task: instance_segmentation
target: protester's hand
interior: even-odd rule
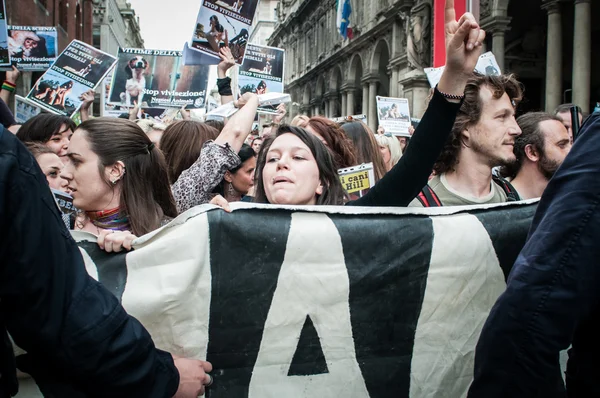
[[[473,73],[482,49],[482,44],[485,38],[485,31],[480,28],[474,16],[470,13],[465,13],[457,22],[454,6],[454,0],[446,0],[445,13],[445,30],[446,52],[446,65],[445,70],[450,69],[451,72],[458,73],[462,73],[469,76]]]
[[[258,97],[257,95],[253,93],[248,92],[244,94],[243,94],[241,98],[235,101],[234,102],[234,107],[238,108],[242,108],[245,104],[255,99],[257,101],[258,101]]]
[[[219,54],[221,61],[217,66],[219,74],[225,76],[225,72],[235,65],[235,60],[233,56],[229,47],[221,47]],[[219,78],[223,78],[221,77],[219,76]]]
[[[80,110],[88,110],[93,102],[95,97],[95,92],[92,90],[88,90],[79,96],[79,100],[83,101],[82,102]]]
[[[415,129],[411,124],[408,129],[410,135],[412,136],[414,134],[415,130]]]
[[[20,71],[13,65],[11,71],[6,71],[6,76],[5,80],[11,83],[16,84],[20,76]]]
[[[281,124],[282,120],[283,120],[287,113],[287,111],[285,103],[282,103],[278,105],[277,110],[277,115],[273,118],[273,122],[276,124]]]
[[[124,249],[128,251],[132,250],[132,243],[137,237],[128,231],[120,231],[104,230],[100,230],[97,242],[100,248],[105,251],[110,253],[113,252],[120,252]]]
[[[134,101],[134,107],[129,109],[129,119],[130,121],[134,121],[137,120],[137,116],[140,108],[136,101]]]
[[[377,134],[381,135],[385,134],[385,129],[380,125],[379,127],[378,125]]]
[[[209,203],[220,207],[224,210],[229,213],[231,212],[231,207],[230,209],[229,203],[224,197],[220,195],[216,195]]]
[[[212,377],[206,373],[212,371],[212,366],[210,362],[183,358],[173,356],[175,366],[180,374],[179,388],[173,398],[196,398],[205,394],[205,387],[212,384]]]
[[[181,115],[183,120],[191,120],[191,111],[190,111],[186,109],[186,105],[185,105],[180,109],[180,113]]]

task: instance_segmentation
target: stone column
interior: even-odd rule
[[[369,104],[368,123],[370,127],[373,131],[376,131],[378,123],[376,98],[377,92],[377,80],[371,80],[369,87]]]
[[[545,105],[546,112],[552,112],[557,106],[561,104],[562,92],[562,21],[560,10],[560,5],[558,1],[554,1],[542,5],[548,14],[547,52],[546,64]]]
[[[504,16],[497,16],[495,17],[489,17],[485,20],[481,22],[481,26],[490,34],[492,35],[492,51],[494,54],[502,73],[506,73],[505,68],[505,33],[512,18]]]
[[[399,67],[395,65],[392,69],[390,85],[389,93],[390,91],[390,97],[398,97],[398,91],[399,71]]]
[[[344,117],[349,115],[349,113],[347,110],[347,99],[346,92],[342,92],[341,99],[342,97],[342,102],[341,107],[342,107],[340,116]]]
[[[362,105],[362,113],[368,116],[369,106],[369,84],[367,83],[363,83],[362,90],[363,90]]]
[[[573,103],[581,107],[583,113],[589,113],[591,74],[591,0],[575,0],[574,39],[573,68]]]
[[[351,115],[354,114],[354,110],[355,106],[354,101],[355,103],[354,93],[354,89],[349,89],[347,92],[347,115]]]
[[[336,100],[334,96],[330,96],[328,100],[328,113],[329,113],[328,117],[331,118],[335,117],[335,104]]]

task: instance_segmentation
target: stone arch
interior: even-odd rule
[[[371,68],[371,72],[374,78],[377,78],[378,83],[377,88],[377,96],[389,96],[390,79],[388,73],[388,66],[390,59],[390,46],[386,39],[380,39],[376,45],[372,57]]]
[[[330,86],[330,91],[339,91],[341,88],[342,83],[343,85],[343,72],[341,66],[337,65],[332,68],[329,81],[330,81],[329,88]]]
[[[359,114],[363,112],[362,107],[362,96],[363,94],[361,81],[363,76],[364,65],[363,60],[360,54],[358,52],[352,56],[349,66],[348,73],[348,82],[354,92],[354,103],[352,109],[348,109],[347,112],[350,115]]]
[[[319,98],[321,97],[325,94],[326,90],[325,78],[321,75],[317,78],[317,83],[315,93],[315,98]]]
[[[309,84],[306,84],[304,87],[303,95],[302,100],[302,106],[307,106],[310,104],[311,98],[311,89]]]

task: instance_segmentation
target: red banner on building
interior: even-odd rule
[[[446,0],[434,0],[434,21],[433,44],[433,67],[439,67],[445,65],[445,4]],[[455,0],[455,10],[457,19],[465,13],[467,9],[467,2],[470,0]]]

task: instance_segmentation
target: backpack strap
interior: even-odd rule
[[[492,175],[493,181],[502,188],[506,195],[509,202],[516,201],[520,201],[521,199],[516,189],[510,183],[510,182],[503,178],[495,175]]]
[[[441,202],[435,193],[428,184],[426,185],[418,195],[417,198],[421,204],[425,207],[439,207],[443,206]]]

